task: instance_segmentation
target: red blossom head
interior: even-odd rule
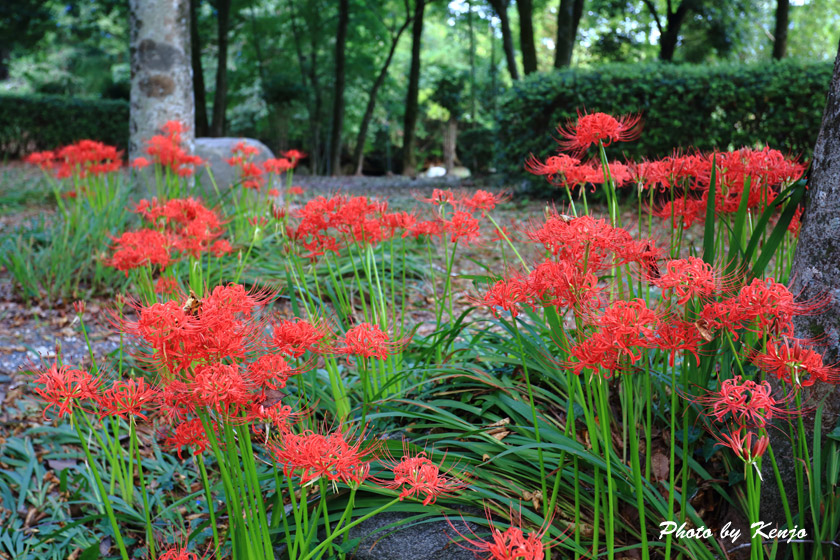
[[[641,131],[641,117],[637,115],[625,115],[617,118],[604,113],[583,114],[579,113],[577,122],[573,125],[570,121],[566,127],[558,126],[557,131],[565,139],[559,143],[562,147],[576,154],[581,153],[591,146],[600,143],[607,146],[614,142],[630,141],[638,138]]]
[[[100,378],[95,377],[86,371],[55,363],[39,374],[35,381],[38,385],[34,390],[47,404],[43,413],[45,418],[49,410],[54,408],[59,418],[64,415],[72,414],[76,408],[85,411],[91,411],[87,406],[89,402],[97,399],[101,382]]]
[[[450,526],[460,538],[453,541],[462,548],[474,552],[476,556],[488,560],[545,560],[545,550],[555,545],[557,541],[549,543],[544,542],[546,533],[551,525],[551,519],[546,520],[543,526],[532,532],[526,533],[521,513],[514,512],[511,506],[509,510],[510,527],[503,530],[496,526],[490,508],[485,505],[485,514],[490,528],[490,539],[481,538],[465,523],[472,536],[467,536],[462,533],[447,519]],[[459,541],[466,541],[472,548],[464,546]]]
[[[439,465],[432,461],[425,452],[421,452],[413,454],[409,452],[408,444],[404,442],[403,447],[404,454],[399,461],[390,456],[382,461],[393,475],[393,480],[376,479],[377,483],[383,487],[395,490],[400,490],[400,500],[408,497],[423,498],[423,505],[433,504],[439,496],[454,495],[469,486],[469,478],[465,473],[452,474],[457,466],[453,466],[448,469],[443,469],[444,455]]]

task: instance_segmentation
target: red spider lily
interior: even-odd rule
[[[128,275],[128,271],[137,268],[156,265],[162,269],[169,265],[172,260],[170,253],[176,241],[170,236],[155,230],[147,229],[142,230],[125,232],[117,238],[113,238],[113,247],[114,253],[110,260],[106,260],[106,264],[124,272]]]
[[[252,386],[260,388],[280,389],[285,387],[287,381],[291,376],[301,373],[289,365],[281,354],[267,353],[260,356],[254,361],[248,364],[247,369],[248,374],[248,379]]]
[[[718,422],[734,421],[738,426],[755,427],[764,427],[768,420],[790,416],[798,412],[781,408],[779,404],[784,404],[788,399],[778,400],[771,395],[772,390],[767,380],[759,383],[749,380],[744,380],[740,375],[733,378],[722,381],[718,390],[714,391],[706,391],[704,395],[690,399],[706,407]]]
[[[467,212],[461,211],[456,211],[449,220],[443,221],[443,228],[449,235],[451,242],[461,242],[469,244],[475,241],[480,236],[480,228],[478,220]]]
[[[255,216],[248,219],[249,224],[257,228],[263,228],[268,224],[268,219],[262,216],[259,217]]]
[[[299,186],[291,186],[293,187],[289,187],[288,191],[287,191],[290,195],[299,196],[303,194],[303,188]]]
[[[164,295],[174,295],[180,292],[180,287],[177,280],[175,278],[161,277],[156,281],[154,289],[156,293]]]
[[[451,474],[455,467],[451,467],[447,471],[442,469],[444,457],[439,465],[432,462],[425,452],[420,452],[414,455],[410,453],[406,443],[403,443],[404,453],[401,459],[397,460],[390,456],[385,458],[382,462],[393,474],[393,480],[374,479],[378,484],[386,488],[400,491],[399,499],[402,500],[407,497],[423,497],[423,506],[434,503],[439,496],[453,495],[469,486],[466,474],[460,472],[458,477]]]
[[[200,557],[195,553],[190,552],[184,548],[178,547],[173,547],[161,552],[158,556],[158,560],[201,560],[205,557]]]
[[[541,163],[532,153],[525,164],[525,169],[532,174],[545,176],[548,181],[553,184],[558,184],[577,168],[581,163],[579,159],[574,157],[563,154],[548,157],[544,163]],[[573,183],[574,186],[575,181],[566,181],[565,184]]]
[[[677,229],[681,224],[684,229],[689,227],[699,220],[703,220],[705,216],[706,202],[703,200],[699,200],[686,196],[682,197],[678,197],[671,201],[666,202],[659,210],[650,210],[651,214],[660,218],[671,220],[673,229]]]
[[[659,318],[655,312],[647,308],[646,304],[641,298],[630,301],[618,300],[604,310],[603,315],[594,322],[600,328],[588,338],[572,347],[569,354],[576,360],[570,364],[577,375],[585,369],[596,371],[599,366],[611,374],[622,369],[622,360],[626,357],[634,364],[642,358],[641,349],[649,348],[655,345],[655,330],[659,323]]]
[[[740,428],[735,431],[719,436],[714,436],[720,444],[730,448],[735,454],[739,458],[744,461],[746,468],[750,465],[755,466],[759,478],[763,479],[756,462],[768,449],[770,442],[769,437],[765,435],[757,436],[753,431],[746,431],[746,435],[742,434],[742,430]]]
[[[503,226],[494,230],[494,234],[490,241],[500,241],[500,242],[508,240],[515,241],[516,239],[513,233],[508,230],[507,226]]]
[[[444,190],[435,188],[430,198],[424,198],[419,200],[433,205],[454,204],[456,201],[456,195],[450,190]]]
[[[290,149],[282,154],[284,158],[286,158],[291,161],[293,165],[296,165],[299,160],[308,157],[305,153],[296,149]]]
[[[489,307],[494,317],[499,318],[498,308],[511,313],[512,318],[516,318],[520,312],[520,304],[526,303],[533,307],[530,296],[527,282],[523,279],[519,278],[512,278],[505,280],[500,280],[488,289],[480,303]]]
[[[197,406],[216,408],[222,405],[226,407],[234,407],[246,404],[250,398],[249,385],[247,381],[235,366],[217,363],[212,363],[197,366],[188,382],[190,386],[192,401]]]
[[[84,314],[86,305],[84,301],[80,300],[76,300],[78,301],[73,302],[73,308],[77,315],[82,315]]]
[[[92,376],[89,372],[77,369],[64,365],[53,364],[46,370],[41,372],[34,382],[44,386],[35,387],[35,391],[47,404],[43,412],[44,419],[51,408],[55,408],[59,417],[73,413],[77,409],[87,412],[91,412],[82,405],[83,401],[93,400],[97,399],[101,379]]]
[[[708,297],[714,294],[718,287],[718,279],[712,266],[701,259],[694,257],[688,257],[684,259],[677,259],[668,261],[660,275],[654,282],[658,286],[664,290],[672,290],[677,297],[677,305],[684,305],[693,297]]]
[[[294,168],[294,164],[290,160],[283,158],[270,158],[263,163],[263,169],[269,173],[280,174],[288,171]]]
[[[801,341],[794,339],[792,345],[789,339],[785,338],[781,341],[774,341],[768,344],[765,352],[758,352],[753,355],[751,361],[763,370],[796,387],[805,387],[813,385],[817,381],[833,384],[840,384],[840,372],[835,365],[824,365],[822,355],[801,345]]]
[[[147,141],[146,152],[154,162],[168,168],[179,176],[191,176],[194,171],[191,166],[203,165],[204,161],[200,157],[189,154],[183,149],[181,134],[186,131],[186,126],[176,121],[169,121],[162,126],[163,135],[155,135]]]
[[[486,560],[545,560],[545,548],[550,548],[554,543],[548,544],[543,542],[547,531],[551,524],[551,519],[547,520],[539,530],[526,534],[522,526],[522,514],[515,514],[511,508],[509,514],[512,523],[507,529],[501,530],[495,526],[490,509],[485,506],[485,513],[490,529],[490,540],[480,539],[465,522],[473,537],[462,534],[447,518],[450,527],[464,540],[474,548],[469,548],[462,545],[457,541],[452,541],[460,547],[475,553],[477,558],[480,557]]]
[[[436,237],[440,238],[443,234],[443,222],[436,220],[431,220],[427,221],[419,221],[403,234],[403,237],[412,236],[416,239],[420,237],[425,237],[429,238]]]
[[[328,350],[328,340],[332,333],[325,324],[314,324],[299,318],[291,320],[283,320],[273,326],[273,337],[270,345],[281,353],[294,358],[298,358],[308,351],[319,353]]]
[[[118,171],[122,166],[122,152],[115,147],[94,140],[81,140],[73,144],[65,146],[55,151],[33,153],[26,157],[24,161],[36,165],[45,170],[56,166],[56,176],[60,179],[72,177],[83,178],[90,176],[99,176]]]
[[[601,290],[596,275],[589,271],[584,272],[574,264],[562,259],[557,261],[547,260],[537,265],[531,272],[526,280],[528,292],[534,300],[539,301],[544,305],[549,305],[559,308],[573,308],[583,311],[599,306]]]
[[[705,341],[701,333],[695,324],[683,321],[677,318],[669,318],[665,320],[661,320],[656,332],[655,340],[651,344],[651,346],[670,353],[669,366],[674,367],[676,360],[677,353],[683,351],[691,353],[694,357],[698,366],[700,361],[698,350]]]
[[[290,406],[284,405],[279,402],[273,405],[267,405],[264,403],[253,402],[245,417],[247,422],[265,422],[270,423],[282,431],[288,429],[292,420],[301,414],[300,412],[293,412]],[[256,426],[254,426],[255,433],[259,433]]]
[[[707,303],[701,312],[701,318],[707,321],[715,329],[726,328],[733,332],[742,328],[748,329],[761,334],[769,333],[793,336],[793,317],[817,313],[827,305],[828,297],[822,297],[804,302],[796,302],[794,296],[787,287],[771,278],[765,279],[753,279],[750,284],[744,285],[735,296],[719,302]]]
[[[589,147],[601,143],[606,147],[614,142],[630,141],[638,138],[641,131],[640,122],[642,118],[638,115],[625,115],[617,118],[603,113],[583,114],[579,113],[577,122],[573,125],[570,121],[565,128],[559,125],[556,130],[565,140],[560,142],[561,146],[575,153],[581,153]]]
[[[132,161],[131,166],[132,167],[137,169],[141,169],[151,165],[151,161],[145,157],[139,156]]]
[[[136,378],[138,379],[120,380],[116,381],[112,386],[96,398],[99,409],[99,414],[101,418],[108,416],[118,416],[125,419],[129,416],[136,416],[148,420],[144,412],[156,407],[156,400],[158,393],[157,388],[147,385],[144,378]]]
[[[176,425],[173,434],[165,439],[164,444],[167,446],[176,450],[179,459],[183,460],[182,451],[184,447],[188,447],[194,455],[202,454],[210,445],[205,429],[200,419],[195,418]]]
[[[470,197],[465,197],[460,200],[459,204],[468,210],[475,212],[481,210],[483,215],[485,211],[494,209],[498,204],[507,200],[511,197],[505,193],[497,195],[482,190],[478,190]]]
[[[347,441],[348,435],[340,429],[330,434],[324,435],[309,431],[299,434],[285,432],[279,444],[269,444],[269,450],[279,464],[283,466],[286,476],[291,476],[296,472],[300,478],[301,483],[305,485],[322,477],[332,482],[340,480],[347,484],[361,484],[369,475],[371,461],[376,448],[375,444],[364,447],[364,432],[351,443]]]
[[[353,355],[357,357],[368,358],[372,357],[381,360],[387,359],[389,354],[399,351],[406,341],[391,341],[388,335],[376,325],[368,323],[362,323],[346,331],[343,341],[344,345],[335,349],[336,353]]]
[[[204,299],[182,302],[172,301],[145,306],[135,303],[130,304],[137,310],[138,320],[133,322],[117,319],[120,328],[128,334],[138,336],[147,347],[146,351],[141,348],[142,359],[153,362],[172,374],[184,371],[199,364],[217,364],[241,359],[262,340],[262,323],[251,319],[253,310],[264,306],[274,297],[274,292],[256,289],[249,292],[241,285],[216,286]]]

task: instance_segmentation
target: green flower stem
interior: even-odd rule
[[[75,421],[75,413],[70,413],[70,420],[75,428],[87,460],[88,466],[93,475],[102,500],[115,537],[116,542],[121,554],[122,560],[129,560],[129,556],[122,538],[116,518],[108,495],[104,486],[83,432],[82,433],[80,423]],[[87,419],[83,412],[81,415],[88,425]]]

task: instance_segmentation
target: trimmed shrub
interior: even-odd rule
[[[18,158],[34,151],[53,149],[83,139],[94,139],[122,149],[127,149],[129,131],[129,103],[119,100],[86,99],[41,95],[0,95],[0,158]]]
[[[592,69],[573,69],[532,75],[515,83],[503,98],[497,121],[495,154],[497,169],[508,174],[523,175],[523,161],[532,153],[542,158],[556,151],[556,125],[576,118],[578,109],[613,114],[642,113],[644,129],[638,141],[618,145],[611,150],[612,157],[624,152],[628,158],[661,157],[678,148],[725,149],[764,145],[797,154],[810,155],[819,130],[832,70],[832,62],[810,62],[786,60],[749,65],[727,64],[712,66],[674,65],[661,63],[608,65]]]

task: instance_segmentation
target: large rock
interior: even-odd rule
[[[220,190],[227,189],[238,180],[236,168],[228,164],[226,160],[232,157],[234,146],[240,142],[256,147],[260,152],[253,158],[254,163],[261,164],[267,160],[275,157],[271,150],[258,140],[249,138],[240,138],[222,137],[220,138],[196,138],[194,153],[208,162],[217,186]],[[203,188],[212,191],[213,188],[206,171],[198,171],[197,178]]]
[[[396,529],[385,527],[417,514],[400,512],[385,512],[363,522],[349,531],[351,539],[362,538],[353,556],[354,560],[475,560],[477,555],[450,541],[453,538],[458,538],[456,532],[446,522],[438,521],[404,525]],[[481,533],[483,529],[471,523],[468,528],[457,514],[449,518],[462,534],[474,538],[469,529]],[[462,541],[462,545],[469,545]]]

